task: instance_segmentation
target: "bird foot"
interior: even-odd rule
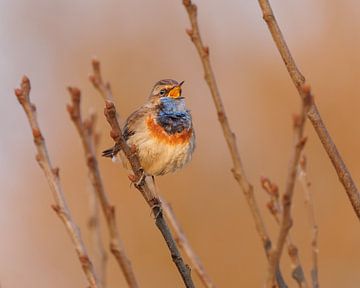
[[[129,179],[135,186],[136,187],[142,186],[144,183],[146,176],[145,172],[142,169],[141,171],[141,175],[138,180],[136,175],[129,174],[128,177]]]

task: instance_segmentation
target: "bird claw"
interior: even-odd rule
[[[135,183],[136,181],[136,176],[131,174],[129,174],[128,177],[131,182],[131,183]]]
[[[146,176],[145,172],[142,169],[141,171],[141,177],[140,175],[139,179],[135,176],[137,175],[131,175],[133,174],[128,175],[129,180],[133,183],[135,187],[139,187],[143,185],[145,180]]]

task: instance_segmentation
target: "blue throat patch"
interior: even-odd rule
[[[164,128],[164,129],[168,134],[172,134],[179,133],[185,130],[189,130],[191,126],[191,116],[189,112],[185,106],[185,101],[182,99],[175,99],[167,97],[163,97],[160,99],[160,103],[158,107],[158,111],[156,120],[159,125]]]

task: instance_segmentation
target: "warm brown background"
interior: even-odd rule
[[[219,287],[261,287],[265,279],[266,261],[243,195],[229,172],[231,162],[214,110],[196,51],[184,31],[190,25],[180,1],[49,1],[43,0],[19,1],[1,0],[0,5],[0,87],[1,99],[0,184],[0,283],[3,288],[37,287],[86,287],[86,282],[64,227],[51,209],[52,198],[42,173],[34,159],[34,147],[25,117],[12,92],[24,73],[32,80],[32,99],[38,106],[39,118],[54,164],[59,166],[66,196],[77,222],[81,227],[86,242],[91,243],[86,227],[88,213],[88,187],[81,144],[65,109],[69,98],[65,89],[66,85],[77,85],[85,92],[84,112],[91,106],[99,112],[99,127],[102,133],[101,150],[112,144],[108,136],[108,127],[102,116],[103,103],[87,80],[92,55],[97,55],[102,62],[105,76],[111,81],[120,112],[124,116],[143,103],[153,83],[162,78],[185,80],[184,92],[193,115],[197,133],[197,149],[192,163],[179,173],[163,177],[158,180],[163,196],[171,202],[194,248],[199,254],[210,274]],[[266,197],[259,187],[259,176],[268,175],[283,188],[292,141],[291,114],[298,111],[299,99],[263,21],[256,1],[198,1],[200,24],[205,42],[210,45],[211,57],[228,115],[237,136],[239,147],[248,176],[255,185],[257,198],[261,207],[265,206]],[[356,182],[360,184],[360,135],[359,116],[360,34],[359,1],[285,1],[273,0],[273,7],[296,60],[312,87],[324,119]],[[319,242],[320,252],[320,282],[323,287],[360,287],[360,227],[343,189],[312,128],[309,124],[306,130],[309,140],[305,150],[309,161],[309,173],[316,202],[316,214],[320,228]],[[141,287],[183,287],[150,215],[150,211],[137,191],[129,188],[126,172],[106,159],[100,159],[105,185],[117,210],[119,227]],[[298,244],[307,276],[310,265],[310,232],[301,188],[297,185],[295,193],[293,237]],[[110,255],[107,287],[126,287],[123,277]],[[266,222],[273,238],[277,230],[273,220],[263,208]],[[286,273],[289,261],[285,254],[283,264]],[[290,288],[296,286],[287,273]]]

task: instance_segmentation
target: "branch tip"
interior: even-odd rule
[[[30,87],[30,82],[29,78],[25,75],[23,75],[21,82],[25,85],[29,85]]]
[[[93,57],[92,61],[92,65],[95,71],[96,70],[100,70],[100,61],[95,57]]]
[[[14,89],[14,92],[15,94],[18,98],[22,96],[23,90],[21,88],[18,88]]]
[[[105,101],[105,106],[107,110],[111,109],[115,109],[114,103],[112,101],[108,100]]]
[[[68,89],[69,92],[73,101],[76,102],[80,102],[81,94],[81,90],[79,88],[75,87],[73,87],[69,86]]]

